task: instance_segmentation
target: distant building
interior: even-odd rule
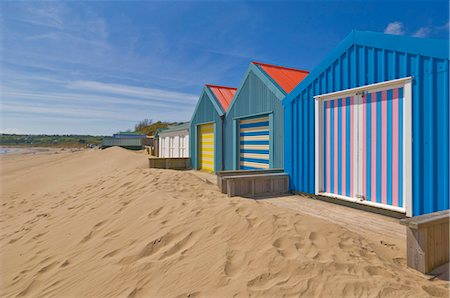
[[[111,137],[105,137],[102,142],[102,149],[103,149],[115,146],[121,147],[126,149],[135,150],[139,150],[143,149],[144,143],[145,138],[146,140],[147,135],[134,132],[120,132],[115,134]]]
[[[135,132],[118,132],[120,133],[113,134],[113,138],[120,139],[125,139],[131,138],[129,139],[140,138],[146,138],[146,135],[144,134],[139,133]]]

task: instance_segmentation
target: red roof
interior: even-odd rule
[[[302,70],[291,68],[284,67],[262,63],[256,62],[251,63],[258,65],[287,93],[290,93],[309,73],[309,71]]]
[[[227,110],[231,102],[233,97],[237,90],[237,88],[228,87],[224,86],[209,85],[205,85],[209,87],[214,94],[218,100],[221,106],[223,107],[224,111],[228,111]]]

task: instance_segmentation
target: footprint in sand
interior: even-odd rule
[[[442,288],[430,285],[431,286],[422,286],[422,288],[425,292],[434,297],[448,297],[448,288],[447,290]]]
[[[239,206],[235,209],[235,213],[246,220],[248,224],[249,227],[252,228],[258,226],[262,223],[262,221],[252,214],[252,210],[247,207],[236,205]]]
[[[171,256],[181,251],[184,253],[191,247],[195,244],[191,240],[191,239],[194,233],[192,232],[191,232],[183,238],[179,241],[178,241],[171,247],[162,254],[162,256],[158,259],[162,260]]]
[[[294,241],[291,240],[286,237],[282,237],[277,239],[272,243],[272,246],[276,249],[279,254],[285,258],[290,259],[296,258],[298,256],[298,252]]]
[[[308,235],[309,240],[311,240],[313,244],[314,245],[320,248],[325,248],[328,246],[328,242],[326,238],[321,234],[316,232],[310,232],[309,237]]]
[[[291,228],[291,224],[289,222],[287,218],[279,215],[274,214],[273,216],[272,214],[272,219],[275,226],[279,229],[285,231],[289,230]]]
[[[214,235],[220,231],[218,230],[223,230],[223,227],[219,225],[214,227],[211,229],[211,234]]]
[[[149,213],[148,213],[147,217],[150,218],[157,217],[161,212],[164,208],[165,207],[160,207],[156,209]]]
[[[193,238],[194,232],[190,232],[189,234],[185,235],[182,239],[178,240],[179,236],[171,233],[166,233],[161,237],[154,240],[148,243],[143,247],[139,253],[135,255],[127,256],[121,259],[119,263],[124,264],[129,264],[134,262],[140,259],[152,256],[156,254],[161,251],[163,252],[158,259],[161,260],[165,259],[179,252],[185,252],[196,243],[192,240]]]
[[[274,286],[282,284],[287,282],[289,278],[279,278],[280,272],[276,272],[278,273],[266,273],[262,274],[247,282],[247,286],[251,288],[260,289],[266,289],[271,288]]]
[[[245,260],[247,256],[247,253],[235,250],[228,250],[226,253],[226,259],[224,265],[224,272],[226,276],[231,277],[232,277],[242,270],[245,267],[241,265],[245,264]]]

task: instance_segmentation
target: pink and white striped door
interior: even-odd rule
[[[392,206],[400,209],[404,207],[403,188],[403,140],[404,136],[403,123],[404,87],[398,87],[372,92],[367,92],[363,95],[356,95],[332,99],[324,101],[323,118],[323,191],[328,194],[362,200],[382,206]]]
[[[362,121],[361,125],[362,133],[362,138],[361,143],[362,149],[362,178],[361,193],[365,200],[375,203],[403,208],[404,204],[403,193],[403,165],[404,159],[403,154],[404,132],[403,123],[404,111],[403,107],[404,103],[404,88],[400,87],[379,91],[366,93],[362,99]]]
[[[357,98],[354,96],[327,100],[324,105],[324,178],[324,190],[326,193],[349,197],[355,197],[356,193],[355,176],[356,176],[357,156],[356,139],[357,135],[356,130],[356,116]]]

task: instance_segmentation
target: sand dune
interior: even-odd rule
[[[403,243],[387,246],[371,240],[370,235],[357,234],[335,224],[310,216],[298,214],[266,202],[237,198],[230,199],[218,192],[214,185],[206,183],[191,173],[148,169],[145,155],[116,148],[106,150],[32,156],[9,156],[0,158],[1,169],[2,203],[0,239],[1,259],[1,297],[28,296],[152,297],[238,296],[278,296],[351,297],[355,296],[412,297],[448,296],[448,285],[440,280],[429,281],[423,276],[406,267]]]

